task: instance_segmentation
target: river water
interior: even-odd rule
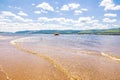
[[[51,35],[32,35],[32,36],[20,38],[20,39],[13,40],[12,43],[16,42],[15,43],[16,47],[19,49],[31,54],[35,55],[44,59],[50,63],[58,70],[66,75],[72,80],[113,80],[119,80],[120,78],[119,73],[120,75],[120,36],[104,35],[61,35],[57,36]]]
[[[51,46],[55,46],[57,47],[62,46],[66,47],[79,49],[86,50],[96,51],[100,52],[104,52],[110,54],[114,56],[120,57],[120,36],[116,36],[110,35],[112,36],[106,35],[62,35],[58,36],[50,35],[34,35],[34,36],[23,38],[18,41],[21,42],[25,42],[31,44],[32,44],[32,43],[36,45],[36,46],[39,45],[44,44],[44,43]],[[36,44],[37,42],[37,45]]]

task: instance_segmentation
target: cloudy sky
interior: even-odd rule
[[[12,32],[24,30],[47,30],[45,29],[54,30],[54,29],[61,30],[65,30],[67,29],[72,30],[70,29],[77,30],[96,29],[100,29],[115,28],[120,27],[120,0],[0,0],[0,31],[5,31]]]

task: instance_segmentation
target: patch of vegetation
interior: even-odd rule
[[[38,30],[24,31],[19,31],[14,34],[52,34],[56,33],[63,34],[90,34],[103,35],[120,35],[120,28],[116,28],[114,29],[98,29],[94,30],[96,29],[92,30]]]

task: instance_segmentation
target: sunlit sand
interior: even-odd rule
[[[0,58],[0,63],[2,67],[2,70],[4,70],[4,72],[0,71],[1,77],[3,79],[0,79],[1,80],[7,80],[7,75],[9,78],[9,80],[42,80],[40,79],[45,80],[61,80],[62,77],[63,79],[64,80],[70,80],[67,75],[65,75],[54,67],[52,64],[42,58],[38,58],[35,56],[30,54],[26,54],[26,52],[21,51],[17,49],[13,46],[11,44],[9,41],[13,40],[11,38],[11,40],[0,42],[2,44],[0,49],[1,53],[0,54],[1,55]]]

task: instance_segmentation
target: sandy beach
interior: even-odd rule
[[[61,80],[62,77],[62,80],[71,80],[68,77],[58,70],[50,63],[42,58],[38,58],[35,56],[31,54],[26,54],[26,52],[21,51],[13,46],[10,42],[10,41],[14,39],[13,38],[11,39],[6,39],[5,41],[1,40],[0,43],[0,52],[1,50],[0,55],[0,80]]]
[[[68,47],[62,46],[54,46],[56,47],[46,44],[42,43],[39,45],[37,45],[33,43],[32,44],[19,42],[15,41],[11,44],[11,41],[18,39],[21,37],[10,37],[12,38],[7,38],[3,40],[0,40],[0,80],[119,80],[120,78],[120,62],[101,55],[100,56],[99,52],[91,51],[82,51],[78,49],[73,49]],[[93,53],[92,55],[90,54]]]

